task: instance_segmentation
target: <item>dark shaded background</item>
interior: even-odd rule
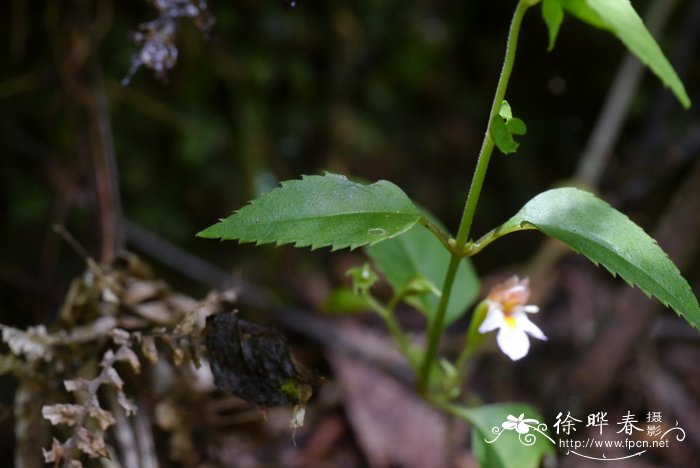
[[[144,0],[36,2],[13,0],[0,4],[0,156],[0,217],[3,221],[0,255],[0,322],[20,327],[52,321],[73,277],[83,269],[82,261],[51,229],[52,224],[63,224],[93,256],[100,258],[100,213],[94,172],[95,102],[105,97],[102,120],[111,130],[124,216],[132,223],[249,282],[271,287],[285,302],[314,311],[331,288],[345,281],[345,267],[362,262],[361,252],[334,254],[218,243],[194,238],[194,234],[283,180],[328,170],[371,180],[390,179],[455,230],[473,169],[501,63],[512,1],[415,1],[303,2],[293,10],[276,1],[210,2],[216,24],[207,35],[184,20],[177,40],[179,64],[161,81],[142,68],[127,88],[120,85],[138,48],[128,39],[139,23],[153,19],[156,13]],[[551,343],[536,348],[531,358],[515,367],[497,355],[487,357],[475,381],[487,401],[528,400],[550,417],[563,408],[584,408],[685,413],[684,428],[692,433],[678,452],[661,452],[646,459],[662,466],[681,465],[699,450],[699,416],[698,334],[655,302],[630,297],[625,285],[576,256],[562,256],[549,263],[534,255],[543,244],[539,235],[521,234],[495,244],[473,261],[488,285],[509,274],[533,272],[533,288],[543,310],[541,321]],[[547,53],[547,35],[537,8],[525,20],[515,70],[507,98],[529,129],[516,156],[494,156],[473,230],[476,236],[504,221],[532,196],[572,177],[624,51],[614,37],[567,18],[555,50]],[[697,157],[700,141],[697,107],[685,112],[655,78],[646,74],[634,99],[613,154],[594,190],[656,236],[679,264],[695,291],[700,291],[700,272],[697,255],[700,190]],[[682,74],[692,100],[699,101],[697,47],[700,11],[695,1],[679,1],[659,42]],[[206,279],[197,281],[163,264],[166,253],[146,247],[132,228],[126,230],[129,248],[141,253],[174,287],[197,297],[207,292]],[[12,405],[13,379],[4,377],[1,392],[4,405]],[[3,444],[10,448],[12,419],[8,410],[2,423]],[[408,313],[406,324],[420,330],[421,320]],[[637,1],[634,6],[642,13],[650,2]],[[674,212],[673,197],[686,205]],[[670,387],[681,393],[669,403]]]

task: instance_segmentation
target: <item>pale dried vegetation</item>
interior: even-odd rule
[[[22,330],[0,324],[7,348],[0,358],[3,373],[12,373],[20,381],[15,399],[16,437],[16,465],[25,467],[42,466],[41,460],[59,466],[81,466],[88,459],[121,460],[124,466],[158,466],[154,432],[167,434],[170,449],[169,458],[191,466],[200,461],[193,437],[194,431],[203,426],[216,427],[207,417],[216,418],[216,411],[208,415],[206,411],[193,415],[192,408],[206,398],[211,402],[215,390],[209,367],[202,364],[200,337],[208,315],[231,309],[236,293],[212,293],[201,302],[173,291],[168,285],[154,276],[149,266],[132,254],[120,259],[114,267],[100,266],[88,258],[86,271],[73,281],[57,319],[50,327],[38,326]]]

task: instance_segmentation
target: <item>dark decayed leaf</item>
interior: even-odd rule
[[[235,312],[208,316],[205,331],[205,344],[208,351],[211,369],[217,386],[246,401],[266,406],[275,406],[291,404],[304,403],[310,395],[311,389],[293,363],[285,336],[272,328],[238,318]]]

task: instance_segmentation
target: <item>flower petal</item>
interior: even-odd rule
[[[541,329],[530,320],[525,313],[520,313],[515,315],[516,324],[518,328],[527,333],[535,338],[546,341],[548,339],[544,334]]]
[[[489,309],[485,318],[479,327],[478,331],[481,333],[486,333],[502,327],[505,325],[505,321],[503,312],[497,305],[489,304]]]
[[[528,352],[530,347],[529,340],[526,333],[521,329],[517,327],[515,328],[505,326],[500,328],[497,337],[497,342],[501,350],[510,358],[514,361],[523,358]]]

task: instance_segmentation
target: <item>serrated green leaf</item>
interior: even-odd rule
[[[674,264],[652,238],[626,216],[588,192],[573,188],[560,188],[547,191],[536,196],[498,230],[508,231],[524,225],[531,225],[547,235],[561,241],[577,252],[581,253],[597,264],[601,264],[614,274],[618,274],[627,282],[638,287],[648,295],[656,297],[664,304],[672,308],[693,326],[700,329],[700,306],[689,285]]]
[[[685,108],[690,108],[690,100],[682,83],[671,65],[666,58],[658,45],[628,0],[587,0],[590,6],[613,30],[618,37],[626,46],[632,52],[658,76],[661,80],[676,96]]]
[[[366,248],[367,255],[375,262],[378,269],[382,271],[394,290],[401,291],[409,287],[414,280],[420,278],[431,283],[433,287],[431,289],[439,293],[450,261],[450,255],[437,238],[423,225],[418,224],[404,234],[388,241]],[[456,275],[455,283],[445,317],[445,327],[453,322],[463,314],[476,298],[479,290],[479,282],[470,261],[462,261]],[[427,292],[422,294],[410,295],[404,300],[424,313],[429,320],[433,319],[439,300],[439,295]]]
[[[274,242],[278,245],[292,243],[297,247],[319,248],[329,246],[334,250],[348,247],[352,248],[375,243],[393,237],[406,231],[419,221],[421,214],[402,190],[392,183],[384,180],[368,185],[353,182],[340,175],[328,173],[323,176],[305,176],[300,180],[284,181],[281,186],[259,197],[227,218],[197,234],[201,237],[262,244]]]
[[[506,403],[467,408],[451,404],[447,409],[450,413],[467,421],[473,425],[472,448],[480,466],[492,468],[536,468],[540,466],[542,458],[555,452],[553,442],[547,434],[543,418],[540,414],[528,405],[515,403],[511,404]],[[503,428],[502,424],[509,421],[508,415],[517,419],[522,414],[524,419],[533,420],[527,423],[529,429],[526,434],[520,434],[514,430],[508,430]]]
[[[558,33],[564,17],[563,8],[559,0],[542,0],[542,15],[548,30],[548,35],[549,39],[548,50],[551,51],[554,47]]]
[[[580,19],[594,26],[609,30],[621,40],[624,44],[639,60],[650,68],[657,76],[676,96],[685,109],[690,107],[690,100],[682,83],[671,65],[631,4],[628,0],[549,0],[558,2]]]
[[[500,115],[494,115],[491,121],[490,130],[490,134],[499,150],[504,154],[510,154],[515,152],[519,145],[513,138],[511,133],[506,123]]]

